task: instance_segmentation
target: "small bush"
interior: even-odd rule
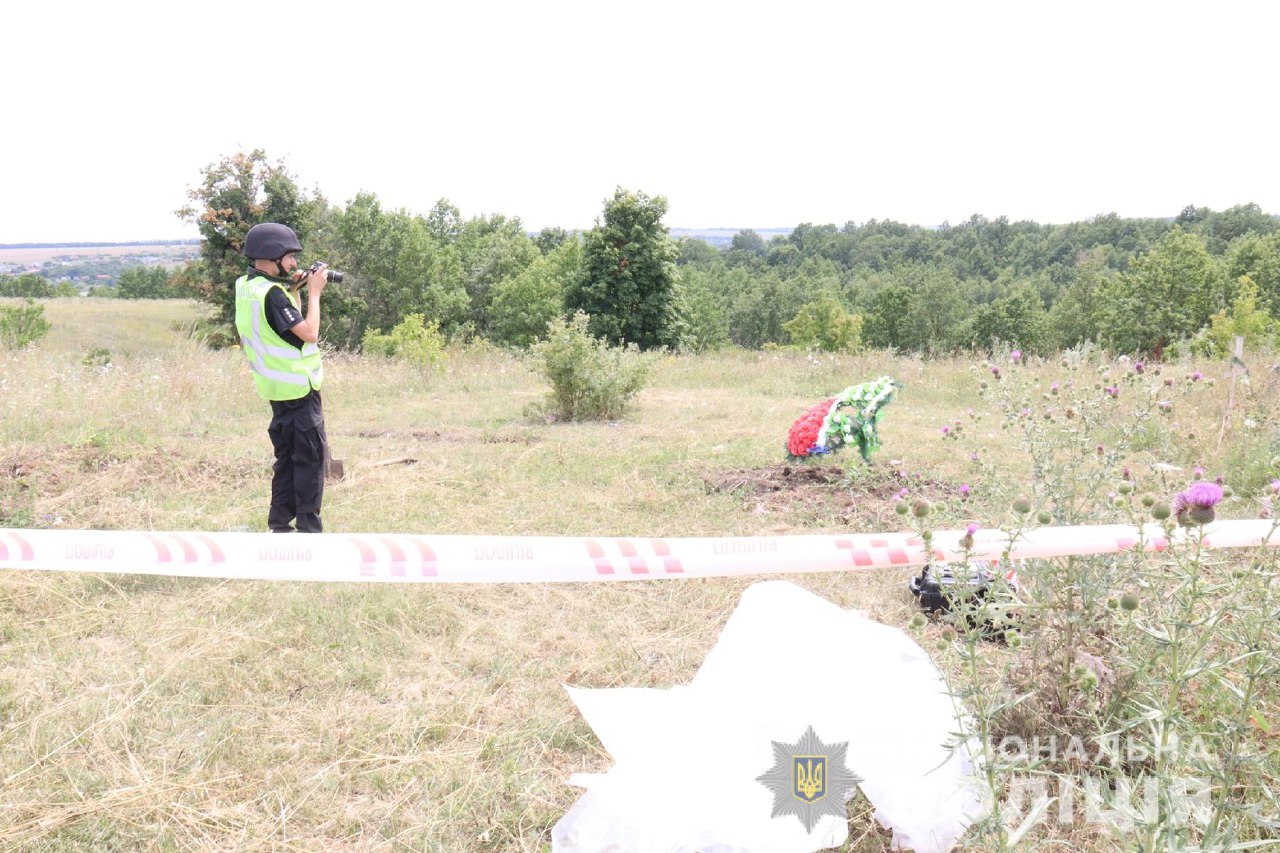
[[[210,349],[219,349],[240,345],[238,334],[234,327],[228,327],[211,318],[199,318],[197,319],[171,323],[170,328],[181,337],[194,341]]]
[[[45,336],[50,328],[50,324],[44,317],[44,307],[36,304],[33,300],[27,299],[24,306],[0,306],[0,343],[7,349],[19,349]]]
[[[589,316],[579,311],[568,321],[556,320],[548,324],[547,338],[531,349],[540,363],[539,370],[552,388],[542,411],[564,420],[614,419],[622,415],[647,378],[648,366],[634,345],[623,347],[610,346],[603,338],[593,338],[588,331]]]
[[[366,330],[362,344],[363,353],[405,360],[424,372],[428,371],[444,359],[444,341],[436,321],[427,323],[423,314],[408,314],[388,335],[372,329]]]
[[[81,360],[81,365],[87,367],[98,369],[110,368],[112,364],[112,355],[109,349],[102,347],[96,347],[88,352]]]

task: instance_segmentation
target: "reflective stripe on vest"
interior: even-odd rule
[[[266,322],[266,299],[272,287],[281,287],[296,308],[298,304],[295,297],[277,283],[260,276],[252,278],[243,275],[236,283],[236,325],[245,354],[250,366],[258,393],[266,400],[289,400],[304,397],[313,389],[319,390],[324,377],[319,348],[315,343],[305,343],[301,349],[289,344]]]

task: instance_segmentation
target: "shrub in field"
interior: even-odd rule
[[[444,342],[436,322],[427,323],[423,314],[409,314],[387,335],[375,330],[366,330],[363,341],[363,351],[367,353],[405,360],[424,372],[440,363],[444,357]]]
[[[588,331],[589,317],[578,311],[569,321],[557,320],[549,324],[547,338],[532,348],[539,370],[552,388],[542,410],[562,420],[612,419],[622,415],[647,378],[648,366],[634,345],[625,347],[611,346],[602,338],[595,338]]]
[[[15,349],[23,347],[45,336],[50,328],[50,324],[44,317],[44,308],[28,298],[23,306],[0,306],[0,343],[7,349]]]
[[[112,355],[109,349],[102,347],[95,347],[87,352],[80,362],[81,366],[97,369],[109,369],[112,364]]]

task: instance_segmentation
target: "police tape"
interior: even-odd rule
[[[236,579],[344,582],[485,583],[620,581],[824,572],[918,566],[937,561],[1019,560],[1135,551],[1161,552],[1171,548],[1242,548],[1280,545],[1277,523],[1265,520],[1234,520],[1168,531],[1156,524],[1043,527],[1010,534],[994,529],[977,531],[967,551],[962,545],[963,531],[935,531],[928,545],[915,533],[684,538],[474,536],[336,533],[287,536],[265,533],[169,532],[0,529],[0,567],[25,570],[96,572]]]

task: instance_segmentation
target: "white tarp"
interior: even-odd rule
[[[823,815],[810,834],[793,814],[772,819],[773,793],[757,779],[774,764],[772,742],[795,743],[811,725],[824,745],[848,742],[847,768],[864,780],[859,786],[875,808],[876,819],[893,831],[895,848],[930,853],[948,851],[983,809],[966,752],[949,749],[959,727],[954,703],[939,672],[924,651],[902,632],[843,609],[787,581],[771,581],[750,586],[690,685],[667,689],[566,689],[616,764],[605,774],[577,774],[569,781],[588,790],[553,829],[553,853],[806,853],[838,846],[848,838],[846,820]]]

